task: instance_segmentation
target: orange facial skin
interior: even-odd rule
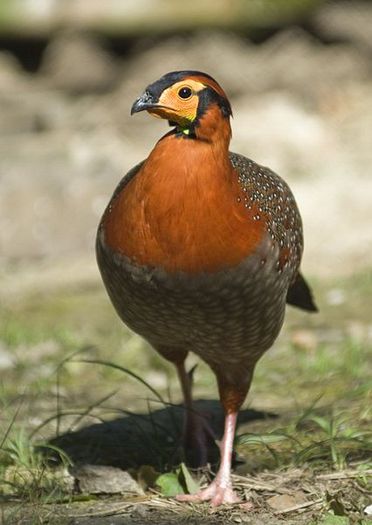
[[[197,115],[199,101],[198,94],[205,86],[201,83],[192,79],[187,79],[189,80],[177,82],[165,90],[161,95],[158,103],[159,107],[155,107],[147,111],[154,116],[156,116],[173,121],[183,126],[186,126],[194,121]],[[179,93],[185,88],[189,90],[190,96],[186,98],[182,98]]]

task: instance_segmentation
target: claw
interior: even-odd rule
[[[183,502],[199,502],[210,501],[211,505],[216,507],[221,505],[241,503],[241,499],[239,497],[232,488],[231,486],[224,487],[220,485],[217,481],[213,481],[206,489],[201,490],[194,494],[188,495],[180,495],[176,496],[176,500]]]

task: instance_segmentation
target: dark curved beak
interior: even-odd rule
[[[150,92],[146,91],[140,96],[140,97],[136,99],[132,106],[131,111],[131,115],[132,115],[141,111],[149,109],[155,106],[157,106],[157,102],[154,98],[154,97]]]

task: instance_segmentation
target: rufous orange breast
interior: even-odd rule
[[[103,223],[105,242],[107,246],[138,264],[153,267],[160,267],[170,272],[185,272],[189,273],[214,272],[237,265],[252,253],[265,235],[265,220],[256,221],[257,210],[254,205],[249,211],[244,205],[242,190],[228,156],[221,163],[221,151],[208,142],[196,141],[169,134],[159,142],[139,171],[117,196],[106,213]]]

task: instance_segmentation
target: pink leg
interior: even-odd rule
[[[213,507],[224,504],[238,503],[240,499],[233,490],[231,480],[231,464],[235,431],[238,411],[227,413],[225,420],[225,426],[223,440],[221,444],[221,463],[216,477],[207,488],[191,495],[181,495],[177,496],[178,501],[198,502],[210,500]]]

